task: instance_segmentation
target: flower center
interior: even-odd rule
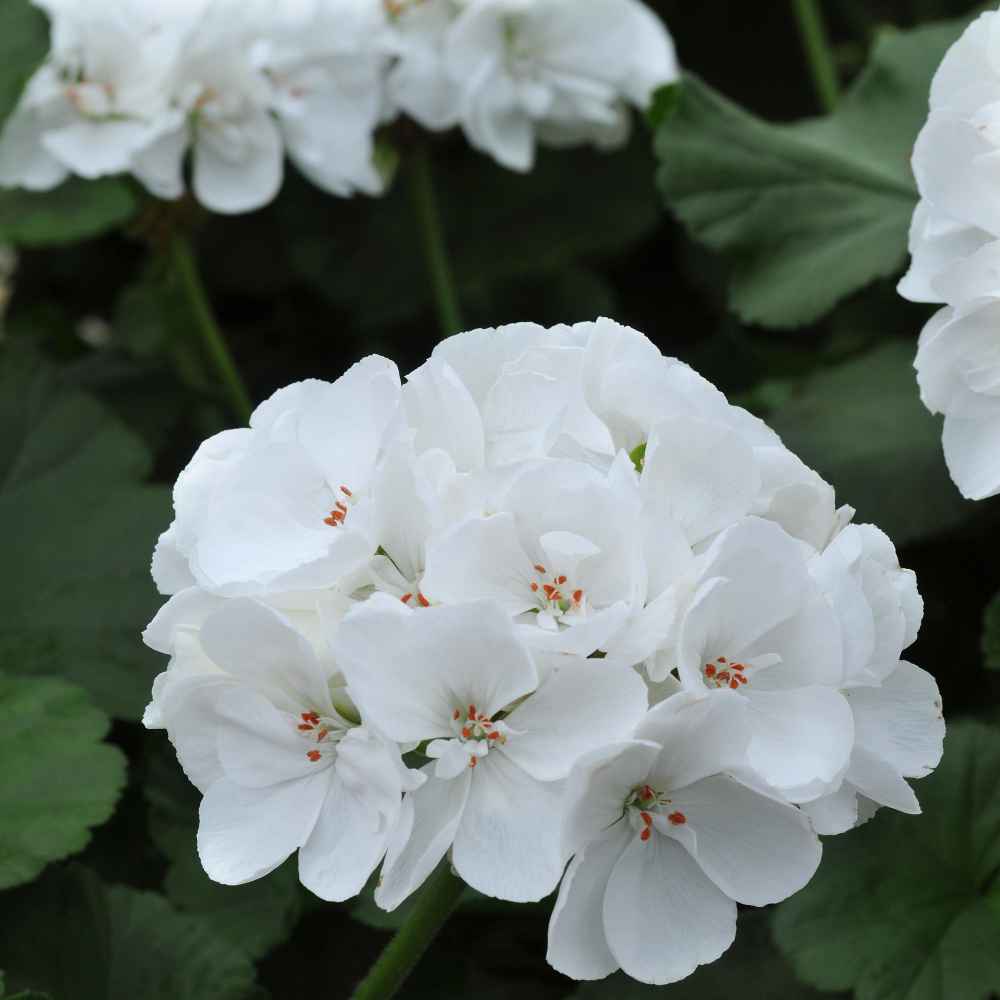
[[[714,662],[706,663],[702,669],[702,675],[706,687],[717,689],[728,688],[735,690],[749,683],[747,672],[748,668],[746,664],[729,660],[725,657],[718,657]]]
[[[539,601],[541,610],[557,614],[564,614],[582,606],[585,596],[584,590],[570,584],[566,575],[562,574],[549,575],[545,565],[534,564],[535,578],[530,584],[530,589]]]
[[[669,825],[676,827],[687,823],[687,817],[683,812],[671,808],[671,800],[665,794],[654,789],[648,783],[632,789],[624,804],[624,811],[628,816],[632,826],[640,831],[640,840],[645,843],[651,838],[655,817],[662,816]]]
[[[485,756],[491,745],[501,745],[507,742],[507,727],[500,721],[494,721],[484,714],[479,712],[474,704],[469,704],[466,709],[455,708],[452,717],[452,728],[461,743],[472,744],[468,766],[474,769],[480,756]]]
[[[344,524],[346,520],[354,494],[346,485],[339,486],[339,497],[336,501],[328,516],[323,519],[324,523],[332,527],[338,527]]]
[[[312,762],[317,763],[325,757],[335,756],[337,747],[345,732],[337,722],[314,711],[306,711],[299,714],[296,729],[309,746],[304,755]]]

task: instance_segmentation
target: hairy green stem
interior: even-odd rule
[[[406,919],[353,994],[353,1000],[388,1000],[395,995],[456,907],[464,888],[464,883],[452,874],[450,864],[446,859],[428,879],[419,891],[412,909]]]
[[[813,80],[815,89],[824,111],[829,112],[835,107],[839,94],[839,85],[836,65],[825,27],[819,0],[791,0]]]
[[[249,395],[239,373],[222,332],[219,327],[199,274],[195,256],[188,239],[178,232],[171,239],[169,251],[174,274],[187,300],[195,327],[201,339],[208,358],[211,362],[234,411],[244,421],[248,421],[253,408]]]
[[[411,161],[407,164],[412,201],[420,230],[426,262],[441,330],[446,337],[458,332],[463,328],[460,309],[453,276],[445,242],[433,181],[430,155],[426,143],[415,147],[409,155]]]

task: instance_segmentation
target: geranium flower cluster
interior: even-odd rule
[[[922,331],[916,364],[922,399],[931,412],[944,414],[944,454],[953,479],[965,497],[977,500],[1000,493],[1000,344],[996,331],[1000,322],[1000,182],[996,170],[1000,149],[1000,13],[993,11],[980,15],[947,53],[932,82],[929,117],[918,138],[912,164],[922,198],[913,217],[910,239],[912,265],[899,286],[900,293],[913,301],[945,304]]]
[[[240,883],[265,875],[297,850],[301,882],[325,900],[344,900],[358,893],[381,864],[374,900],[394,909],[446,858],[468,886],[500,900],[533,901],[559,890],[550,925],[548,960],[576,979],[600,978],[619,968],[650,984],[675,981],[722,954],[734,939],[737,904],[766,905],[793,894],[811,878],[821,858],[819,834],[845,832],[882,805],[919,813],[908,779],[928,774],[940,758],[944,726],[936,682],[900,656],[917,635],[923,609],[913,573],[900,568],[891,540],[872,525],[853,525],[828,484],[796,458],[766,426],[638,332],[605,320],[548,330],[527,323],[451,336],[403,384],[391,361],[367,357],[334,382],[305,381],[280,390],[257,408],[248,426],[205,441],[176,483],[174,521],[158,542],[151,568],[167,601],[145,633],[146,643],[171,657],[155,685],[145,724],[166,729],[188,778],[203,792],[197,847],[206,872],[221,883]]]
[[[637,0],[383,0],[108,0],[98,4],[77,0],[33,0],[52,17],[52,48],[0,137],[0,184],[45,191],[72,174],[87,178],[130,172],[156,196],[175,200],[185,191],[185,159],[191,154],[191,185],[198,200],[217,213],[243,213],[268,203],[281,187],[284,153],[312,182],[335,195],[380,194],[386,179],[375,149],[375,130],[404,112],[433,131],[460,125],[471,143],[514,170],[531,169],[536,140],[557,145],[591,142],[608,148],[624,141],[630,128],[629,104],[646,107],[653,89],[677,76],[673,45],[662,23]]]

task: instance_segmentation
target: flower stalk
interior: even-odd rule
[[[410,189],[414,210],[421,233],[424,254],[442,334],[446,337],[461,331],[463,326],[456,288],[445,241],[433,180],[430,154],[426,143],[420,143],[410,152],[409,175]]]
[[[170,239],[169,250],[171,264],[180,287],[187,300],[196,329],[211,363],[234,411],[244,422],[248,422],[253,409],[250,397],[236,366],[225,338],[217,322],[206,291],[199,274],[195,257],[188,238],[179,232]]]
[[[824,111],[829,112],[833,110],[839,97],[839,85],[836,64],[825,26],[819,0],[792,0],[793,7],[816,92]]]
[[[430,877],[416,896],[414,905],[406,919],[353,994],[353,1000],[388,1000],[395,995],[457,906],[464,888],[464,883],[452,873],[450,864],[446,858]]]

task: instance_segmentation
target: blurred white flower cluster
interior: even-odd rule
[[[932,82],[929,117],[919,136],[913,156],[913,168],[922,198],[913,217],[910,239],[912,266],[898,287],[903,296],[914,301],[945,304],[922,331],[916,363],[922,399],[931,412],[944,413],[944,453],[952,477],[965,497],[978,500],[1000,492],[1000,213],[1000,13],[993,11],[981,14],[947,53]]]
[[[531,169],[536,141],[557,145],[591,142],[606,148],[623,142],[630,128],[629,104],[646,107],[654,88],[677,77],[673,45],[663,25],[637,0],[384,0],[34,0],[52,20],[52,48],[0,137],[0,184],[38,190],[53,188],[71,174],[87,178],[130,172],[156,196],[174,200],[186,190],[185,163],[190,151],[190,184],[197,199],[215,212],[246,212],[268,203],[280,188],[285,154],[314,183],[335,195],[378,194],[386,181],[375,157],[375,130],[404,112],[433,131],[460,125],[471,143],[513,170]]]
[[[647,983],[672,983],[722,954],[734,939],[737,904],[767,905],[798,891],[817,870],[822,835],[847,831],[883,805],[914,814],[920,809],[907,779],[928,774],[939,761],[945,725],[932,676],[900,658],[917,634],[923,610],[913,573],[900,568],[891,541],[873,525],[851,525],[832,488],[786,449],[774,432],[636,331],[603,320],[548,330],[526,323],[446,339],[403,384],[392,362],[369,356],[335,382],[306,381],[283,388],[256,409],[249,426],[206,440],[175,484],[175,520],[158,542],[151,569],[167,601],[145,633],[146,643],[171,657],[154,688],[145,724],[166,729],[187,775],[203,794],[197,846],[208,875],[231,885],[264,876],[297,850],[301,882],[326,900],[356,895],[381,864],[375,901],[393,910],[445,859],[476,891],[508,901],[537,901],[560,887],[550,926],[548,960],[578,980],[603,977],[618,968]]]

